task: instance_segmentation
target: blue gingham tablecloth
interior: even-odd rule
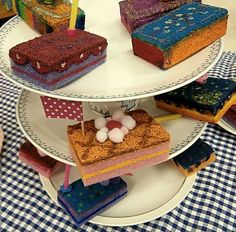
[[[208,125],[204,133],[201,138],[214,148],[218,160],[197,174],[196,180],[192,189],[188,195],[177,207],[167,214],[157,219],[144,224],[127,227],[113,227],[101,226],[90,223],[85,224],[79,229],[75,226],[68,216],[54,203],[43,189],[38,174],[29,167],[18,161],[17,154],[20,144],[24,137],[17,124],[16,119],[15,106],[20,89],[1,76],[0,77],[0,125],[4,131],[5,136],[1,161],[0,174],[1,180],[0,184],[1,188],[0,211],[0,231],[93,231],[215,231],[236,231],[236,136],[225,131],[217,125]],[[209,72],[211,76],[226,78],[236,78],[235,60],[236,54],[231,52],[225,52],[215,68]]]

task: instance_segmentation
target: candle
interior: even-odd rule
[[[182,117],[182,115],[178,114],[171,114],[173,115],[169,115],[156,118],[154,120],[158,123],[167,121],[177,119]]]

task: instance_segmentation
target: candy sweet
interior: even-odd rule
[[[61,190],[58,191],[58,201],[67,214],[71,217],[77,226],[79,226],[87,222],[94,217],[112,206],[122,199],[127,195],[127,184],[120,177],[119,180],[112,180],[106,185],[99,184],[95,184],[90,186],[84,187],[83,183],[80,179],[76,181],[71,184],[71,188],[69,192],[65,192]]]
[[[86,186],[103,181],[107,180],[111,178],[133,172],[134,170],[154,165],[168,159],[169,151],[170,136],[166,130],[154,121],[152,117],[142,110],[137,110],[127,113],[127,116],[131,116],[136,122],[136,126],[132,129],[128,129],[128,134],[126,134],[127,131],[117,132],[123,129],[114,128],[108,132],[104,127],[99,130],[105,130],[105,133],[109,133],[115,130],[115,142],[112,137],[109,139],[105,138],[103,142],[99,142],[96,137],[97,129],[94,124],[94,120],[84,122],[84,128],[85,134],[84,136],[80,124],[69,126],[67,131],[69,140],[69,145],[73,156],[81,175],[83,182]]]
[[[227,27],[228,10],[222,8],[196,3],[191,3],[189,4],[185,4],[174,10],[166,14],[162,17],[138,28],[131,34],[134,54],[147,61],[163,69],[167,69],[180,62],[197,52],[214,42],[225,34]]]
[[[185,176],[189,176],[199,171],[204,168],[208,165],[215,161],[216,158],[213,150],[208,144],[204,142],[200,139],[198,139],[192,146],[179,155],[173,158],[173,162]]]
[[[17,45],[10,49],[9,53],[12,63],[12,69],[15,74],[21,78],[42,88],[49,90],[53,90],[62,87],[92,70],[104,62],[106,58],[106,52],[107,42],[105,38],[88,32],[77,29],[75,36],[68,36],[66,31],[54,32],[47,34]]]
[[[64,30],[68,28],[69,24],[71,9],[71,5],[70,1],[66,0],[13,0],[16,11],[19,16],[31,27],[37,31],[41,34],[44,34],[56,31],[60,31]],[[85,15],[83,9],[78,9],[76,24],[76,28],[84,29],[85,19]]]

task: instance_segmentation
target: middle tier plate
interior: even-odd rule
[[[46,119],[39,95],[24,89],[19,97],[16,111],[18,124],[28,140],[38,148],[53,158],[62,162],[75,166],[75,164],[70,153],[67,142],[67,136],[66,131],[68,126],[76,123],[75,121],[64,119]],[[172,158],[185,150],[189,147],[200,137],[207,125],[207,123],[190,119],[191,118],[182,117],[174,120],[161,123],[167,130],[170,134],[171,138],[171,145],[170,158]],[[154,117],[168,115],[169,113],[156,108],[152,97],[141,100],[138,108],[144,109],[151,115]],[[87,103],[83,103],[84,119],[88,120],[98,116],[90,110]]]

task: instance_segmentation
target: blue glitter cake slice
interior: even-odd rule
[[[114,178],[107,184],[109,185],[95,184],[90,186],[84,187],[83,183],[80,179],[76,181],[71,184],[71,188],[69,192],[65,192],[61,190],[58,191],[58,201],[67,214],[71,217],[77,226],[79,226],[87,222],[94,217],[107,209],[122,199],[127,195],[127,183],[120,178]]]
[[[200,120],[215,123],[219,120],[232,105],[236,103],[236,82],[228,79],[208,78],[206,82],[202,85],[196,82],[193,82],[185,86],[170,92],[163,94],[155,96],[156,106],[163,109],[174,113],[178,113],[187,116]]]
[[[144,59],[153,64],[165,69],[170,67],[178,63],[212,43],[225,34],[227,27],[228,10],[222,8],[196,3],[191,3],[180,6],[179,8],[168,13],[162,17],[136,29],[132,34],[132,41],[134,54]]]
[[[208,144],[204,142],[200,139],[198,139],[192,146],[179,155],[173,158],[173,160],[172,160],[174,163],[185,176],[189,176],[195,173],[204,168],[211,163],[215,161],[216,158],[213,150]]]

